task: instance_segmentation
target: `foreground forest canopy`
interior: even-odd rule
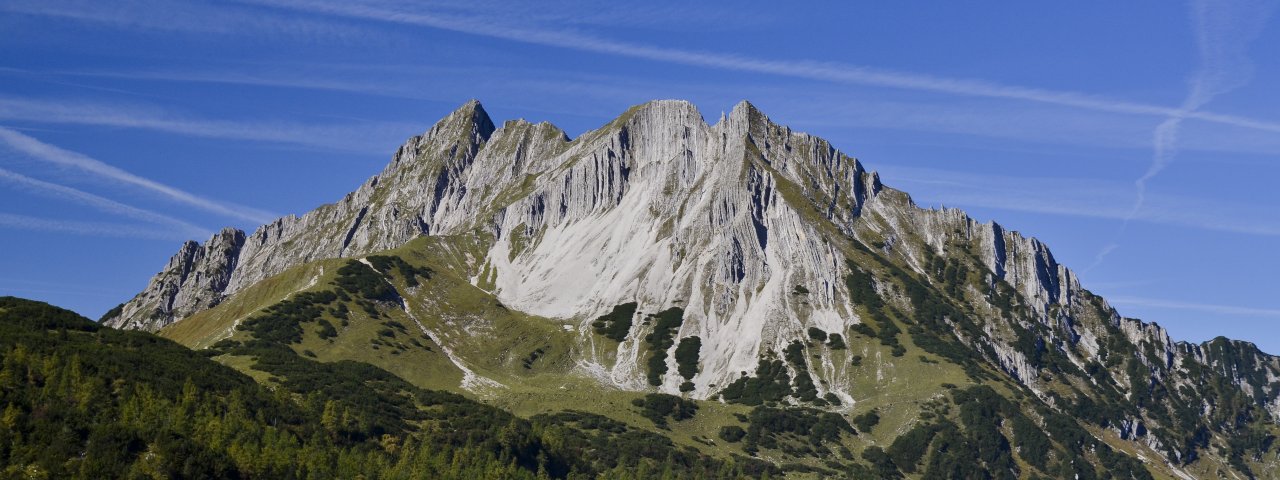
[[[802,461],[777,464],[734,454],[725,460],[676,444],[666,436],[594,413],[569,410],[525,419],[454,393],[421,389],[377,366],[356,361],[318,362],[288,346],[301,341],[302,328],[340,298],[360,304],[361,289],[374,283],[353,281],[362,273],[352,266],[334,282],[335,289],[300,294],[276,304],[239,327],[255,335],[246,341],[227,340],[197,352],[149,333],[108,328],[55,306],[11,297],[0,298],[0,400],[4,401],[0,446],[6,476],[20,478],[594,478],[755,478],[790,475],[842,478],[1040,478],[1133,479],[1154,478],[1140,461],[1100,441],[1071,416],[1038,406],[1026,415],[1027,397],[1015,392],[1013,401],[990,386],[947,387],[950,393],[927,403],[914,426],[883,446],[870,446],[855,454],[843,440],[873,431],[881,420],[874,410],[848,420],[838,413],[781,402],[790,395],[823,407],[831,404],[813,397],[808,383],[792,384],[780,362],[762,362],[757,375],[724,388],[723,401],[752,406],[750,413],[719,429],[719,439],[753,457],[768,449]],[[631,403],[660,431],[698,416],[699,402],[666,394],[646,394]],[[269,374],[270,389],[239,371],[210,359],[224,354],[254,359],[250,370]],[[787,361],[804,369],[803,343],[796,341],[788,348]],[[810,347],[831,349],[830,338],[810,331]],[[377,289],[368,295],[386,297],[395,293]],[[996,381],[993,385],[1004,391],[1010,384]]]
[[[669,439],[598,415],[572,411],[525,420],[452,393],[422,390],[374,366],[357,362],[317,363],[262,341],[254,355],[285,379],[286,389],[269,390],[245,375],[172,342],[148,333],[105,328],[72,312],[38,302],[0,297],[0,400],[5,404],[0,431],[0,457],[7,466],[1,473],[13,478],[472,478],[726,478],[765,477],[782,473],[776,466],[755,460],[721,461],[673,445]],[[840,470],[798,469],[867,478],[894,478],[918,471],[974,478],[1015,471],[1010,440],[998,432],[1002,417],[1013,419],[1015,447],[1026,461],[1043,468],[1052,445],[1048,437],[988,387],[976,387],[953,395],[964,427],[943,418],[917,426],[885,450],[874,448],[862,453],[867,465],[853,464]],[[745,441],[749,452],[795,438],[827,456],[842,433],[857,433],[840,415],[759,406],[752,412],[748,430],[726,426],[721,437],[730,442]],[[1095,451],[1111,470],[1103,478],[1152,478],[1135,462],[1094,441],[1067,417],[1051,421],[1054,435],[1076,439],[1075,452]],[[636,402],[656,425],[695,416],[695,402],[653,394]],[[944,452],[919,465],[931,442]],[[1091,470],[1083,459],[1061,464],[1063,468]],[[859,418],[859,428],[870,430],[874,424]]]
[[[737,478],[777,471],[757,461],[719,461],[675,446],[666,438],[587,415],[523,419],[452,393],[421,390],[374,366],[353,362],[320,364],[278,349],[261,353],[290,375],[287,389],[268,390],[248,376],[168,340],[147,333],[103,327],[70,311],[37,302],[4,296],[0,301],[0,402],[5,405],[0,424],[0,474],[7,478],[401,478],[653,478]]]

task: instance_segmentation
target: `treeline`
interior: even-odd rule
[[[879,478],[902,478],[904,474],[921,474],[924,479],[974,478],[1008,479],[1023,478],[1040,478],[1037,471],[1055,478],[1100,479],[1106,478],[1143,480],[1153,478],[1140,462],[1113,449],[1093,436],[1070,417],[1044,409],[1037,411],[1042,417],[1043,426],[989,386],[980,385],[952,391],[952,400],[958,411],[955,421],[939,415],[935,420],[919,423],[892,443],[887,450],[872,446],[861,454]],[[1104,471],[1099,472],[1087,457],[1093,454]],[[1014,461],[1015,454],[1029,467],[1025,468]],[[1013,432],[1012,438],[1004,434],[1006,430]]]
[[[617,448],[600,448],[600,435],[571,426],[532,422],[452,393],[422,390],[381,369],[358,362],[319,363],[302,357],[283,344],[264,340],[222,343],[214,354],[246,355],[280,387],[272,390],[200,353],[147,333],[106,328],[68,311],[34,301],[0,297],[0,462],[0,477],[41,478],[439,478],[443,479],[632,478],[639,471],[649,478],[739,478],[777,471],[760,462],[719,460],[677,447],[661,435],[628,431],[606,437],[641,449],[619,458]]]
[[[408,426],[378,427],[359,415],[360,407],[315,395],[301,397],[281,388],[273,392],[242,374],[172,342],[147,333],[104,328],[69,311],[36,302],[6,297],[0,299],[0,402],[5,406],[0,418],[0,476],[30,478],[359,478],[539,478],[539,469],[517,463],[509,456],[473,444],[444,447],[432,435],[408,435]]]

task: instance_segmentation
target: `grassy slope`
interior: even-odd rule
[[[475,253],[462,251],[471,244],[465,239],[421,238],[385,254],[397,255],[415,265],[430,267],[436,272],[430,280],[409,288],[399,276],[391,280],[410,308],[382,308],[381,318],[372,319],[353,304],[347,327],[340,326],[340,320],[327,314],[322,317],[338,326],[339,336],[322,340],[313,325],[304,328],[303,340],[292,347],[299,353],[310,352],[320,361],[353,360],[377,365],[421,387],[457,391],[526,417],[572,409],[606,415],[640,428],[655,429],[630,402],[644,394],[623,391],[604,385],[573,370],[581,340],[574,324],[527,315],[504,307],[494,296],[470,283],[464,264],[451,260]],[[204,348],[226,338],[245,341],[249,335],[234,329],[234,324],[294,293],[330,289],[336,269],[346,260],[328,260],[295,267],[237,295],[218,306],[170,326],[158,333],[195,349]],[[679,444],[698,447],[723,457],[739,449],[712,445],[721,426],[739,423],[732,414],[750,412],[748,407],[705,402],[695,419],[672,423],[673,431],[663,431]],[[499,382],[503,387],[462,389],[463,372],[445,354],[440,342],[444,342],[458,360],[477,375]],[[267,374],[250,368],[252,359],[223,355],[214,359],[247,373],[261,381],[270,381]],[[380,336],[388,319],[408,327],[406,333],[395,331],[392,337]],[[534,350],[541,348],[545,352],[526,369],[522,363]],[[415,319],[431,332],[430,340],[423,337]],[[389,347],[388,342],[405,348]]]
[[[574,370],[574,361],[583,345],[575,326],[506,309],[494,296],[470,283],[473,273],[464,259],[479,258],[468,239],[421,238],[385,254],[397,255],[415,266],[431,267],[436,274],[416,287],[409,287],[401,276],[389,276],[408,308],[381,308],[380,318],[373,319],[352,303],[348,323],[335,338],[323,339],[310,324],[294,350],[322,361],[357,360],[377,365],[421,387],[459,391],[526,417],[572,409],[605,415],[642,428],[655,428],[630,402],[643,394],[614,389]],[[898,358],[876,339],[850,333],[846,336],[849,349],[834,352],[835,362],[847,362],[855,353],[865,358],[856,371],[851,393],[857,402],[848,414],[852,416],[875,410],[881,415],[881,424],[859,436],[845,436],[840,443],[857,453],[872,444],[885,448],[919,421],[919,415],[931,400],[944,399],[949,391],[943,384],[963,386],[972,383],[960,367],[942,361],[915,346],[905,333],[899,337],[907,352]],[[233,331],[232,339],[245,340],[248,334],[232,330],[236,322],[296,292],[328,290],[342,260],[330,260],[296,267],[234,297],[215,308],[168,327],[160,334],[195,348],[209,346]],[[702,401],[696,418],[671,424],[668,434],[675,441],[721,457],[742,453],[740,444],[729,444],[716,437],[723,425],[743,425],[733,414],[748,415],[750,407]],[[464,373],[453,361],[457,360],[477,375],[499,382],[500,387],[460,388]],[[266,374],[249,368],[253,362],[247,358],[224,355],[214,358],[268,383],[272,380]],[[779,451],[765,450],[759,456],[773,462],[818,465],[816,459],[791,457]],[[386,321],[395,321],[407,328],[385,337]],[[540,347],[545,352],[526,369],[521,362]],[[325,313],[324,318],[338,327],[342,321]],[[426,338],[417,327],[419,322],[431,333]],[[889,275],[870,266],[878,278]],[[443,351],[447,345],[454,359]],[[850,249],[851,258],[861,254]]]
[[[330,281],[341,260],[323,260],[294,267],[260,282],[234,295],[215,307],[195,314],[181,321],[167,325],[158,334],[194,349],[201,349],[229,336],[237,322],[246,319],[261,310],[313,285],[321,285]]]
[[[421,387],[460,391],[525,417],[572,409],[605,415],[637,427],[655,429],[630,402],[643,394],[614,389],[574,370],[582,340],[577,331],[570,331],[563,322],[531,316],[507,309],[496,298],[470,283],[467,272],[441,256],[468,256],[446,240],[424,237],[391,252],[416,266],[432,267],[436,274],[416,287],[409,287],[401,276],[389,276],[409,308],[382,308],[380,318],[372,319],[352,303],[347,326],[339,326],[339,336],[324,340],[310,324],[294,350],[322,361],[359,360],[381,367]],[[851,393],[857,401],[849,416],[876,410],[883,419],[877,427],[858,436],[846,436],[840,443],[857,453],[870,444],[885,447],[915,424],[926,403],[947,396],[946,384],[964,386],[970,383],[960,367],[934,359],[901,334],[906,354],[895,358],[877,339],[849,333],[847,350],[834,352],[834,361],[845,363],[855,354],[865,358],[859,367],[849,366],[856,374]],[[299,267],[278,275],[208,311],[163,330],[161,334],[197,348],[213,344],[250,312],[263,308],[294,292],[330,289],[335,270],[344,260],[333,260]],[[744,425],[734,415],[749,415],[751,407],[702,401],[694,419],[672,423],[668,434],[674,441],[722,457],[742,453],[740,444],[729,444],[716,437],[722,426]],[[480,387],[470,391],[461,389],[462,371],[448,358],[440,341],[450,348],[455,358],[478,375],[502,384],[498,388]],[[251,359],[225,355],[214,358],[250,374],[260,381],[271,381],[266,374],[251,369]],[[760,457],[779,463],[817,464],[816,459],[791,457],[778,451],[765,450]],[[401,323],[407,331],[393,330],[392,336],[379,335],[388,320]],[[521,362],[539,347],[546,352],[526,369]],[[248,334],[237,331],[230,338],[244,341]],[[417,321],[431,333],[429,340],[417,328]],[[342,321],[325,313],[324,318],[337,326]]]
[[[336,338],[323,339],[309,326],[295,351],[313,353],[321,362],[348,359],[375,364],[421,387],[458,391],[526,417],[572,409],[602,414],[642,428],[655,428],[630,402],[643,394],[613,389],[575,370],[575,359],[594,346],[613,345],[601,337],[588,338],[577,331],[578,324],[537,317],[510,310],[484,289],[490,274],[482,263],[485,241],[482,237],[423,237],[384,254],[399,256],[415,266],[431,267],[437,274],[417,287],[409,287],[401,277],[390,276],[408,308],[381,308],[383,318],[371,319],[352,304],[351,319]],[[901,319],[895,320],[903,331],[898,337],[906,352],[897,358],[877,339],[846,332],[849,349],[833,355],[838,365],[856,354],[864,356],[861,366],[849,367],[854,374],[851,394],[857,402],[847,413],[849,417],[876,410],[882,421],[872,431],[840,440],[856,453],[873,444],[885,448],[920,421],[920,416],[930,405],[947,399],[951,384],[962,388],[975,382],[963,369],[916,346]],[[298,291],[328,289],[335,270],[346,260],[329,260],[296,267],[240,293],[217,307],[165,328],[159,333],[194,348],[207,347],[223,337],[237,321]],[[695,419],[672,423],[669,435],[677,442],[720,456],[742,453],[740,445],[724,443],[716,435],[722,425],[741,425],[734,414],[748,414],[750,407],[703,401]],[[803,198],[802,190],[763,164],[757,165],[773,172],[783,198],[831,239],[843,235]],[[870,253],[842,244],[836,246],[880,282],[889,283],[893,273]],[[1119,439],[1107,431],[1090,428],[1092,434],[1119,451],[1147,459],[1160,457],[1148,447]],[[986,380],[1007,398],[1019,399],[1022,388],[988,366],[982,367],[997,380]],[[1220,459],[1207,456],[1185,469],[1195,476],[1225,470]],[[456,363],[502,386],[462,389],[463,371]],[[217,359],[265,381],[261,372],[250,370],[248,359],[223,356]],[[777,451],[761,451],[761,457],[772,461],[817,464],[812,458],[790,458]],[[1165,465],[1147,464],[1156,478],[1173,478],[1174,472]],[[380,335],[389,319],[409,328],[389,337]],[[526,368],[523,361],[538,348],[544,352]],[[996,315],[980,304],[976,316]],[[878,235],[870,229],[859,232],[866,239]],[[431,332],[428,340],[417,327],[418,323]],[[1274,458],[1257,464],[1276,465]],[[1025,410],[1034,406],[1022,399]],[[906,197],[892,199],[907,204]],[[243,331],[232,337],[243,339]]]

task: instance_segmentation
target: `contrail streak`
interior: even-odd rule
[[[1189,79],[1189,90],[1181,106],[1171,112],[1152,132],[1152,160],[1146,171],[1134,183],[1136,193],[1134,203],[1115,239],[1098,254],[1092,267],[1100,264],[1107,255],[1116,248],[1129,222],[1138,216],[1146,203],[1148,184],[1174,161],[1177,151],[1178,137],[1183,121],[1188,118],[1226,120],[1215,114],[1203,114],[1198,111],[1218,96],[1229,92],[1246,84],[1251,80],[1253,68],[1245,53],[1246,47],[1261,31],[1274,6],[1260,1],[1247,0],[1216,2],[1211,6],[1206,0],[1195,0],[1190,5],[1193,29],[1200,64]],[[1224,123],[1246,127],[1250,122],[1232,118]],[[1276,131],[1269,125],[1252,125],[1248,127]]]
[[[117,214],[135,219],[179,228],[184,235],[199,236],[208,236],[208,230],[178,219],[148,210],[135,207],[73,188],[28,177],[15,172],[0,168],[0,179],[21,186],[36,190],[59,199],[74,201],[97,209],[105,212]]]
[[[1110,99],[1082,93],[1016,86],[978,80],[948,78],[862,66],[825,62],[772,60],[737,55],[670,48],[617,41],[570,31],[541,29],[497,24],[475,17],[391,10],[352,2],[327,2],[308,0],[247,0],[256,4],[343,17],[425,27],[539,45],[701,67],[766,74],[831,82],[1025,101],[1114,113],[1166,117],[1177,116],[1247,128],[1280,132],[1280,123],[1206,112],[1188,112],[1183,109]]]
[[[47,219],[14,214],[0,213],[0,227],[18,228],[22,229],[86,235],[165,240],[188,240],[181,233],[173,230],[153,227],[149,228],[129,225],[110,223]]]
[[[145,178],[136,175],[87,156],[48,144],[8,128],[0,127],[0,140],[13,149],[36,159],[61,166],[74,168],[97,176],[144,189],[159,194],[172,200],[212,212],[261,224],[267,223],[276,217],[271,214],[263,211],[206,199],[174,187]]]

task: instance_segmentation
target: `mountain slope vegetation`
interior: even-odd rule
[[[740,466],[676,447],[662,436],[617,425],[601,426],[602,419],[579,413],[527,420],[452,393],[422,390],[379,368],[360,362],[321,363],[303,359],[289,351],[263,346],[253,352],[259,367],[277,377],[281,388],[270,389],[238,371],[210,360],[207,356],[151,334],[103,327],[74,313],[34,301],[5,297],[0,299],[0,398],[5,406],[0,422],[0,475],[16,478],[631,478],[638,472],[664,472],[684,478],[737,478],[769,472],[767,465]]]

